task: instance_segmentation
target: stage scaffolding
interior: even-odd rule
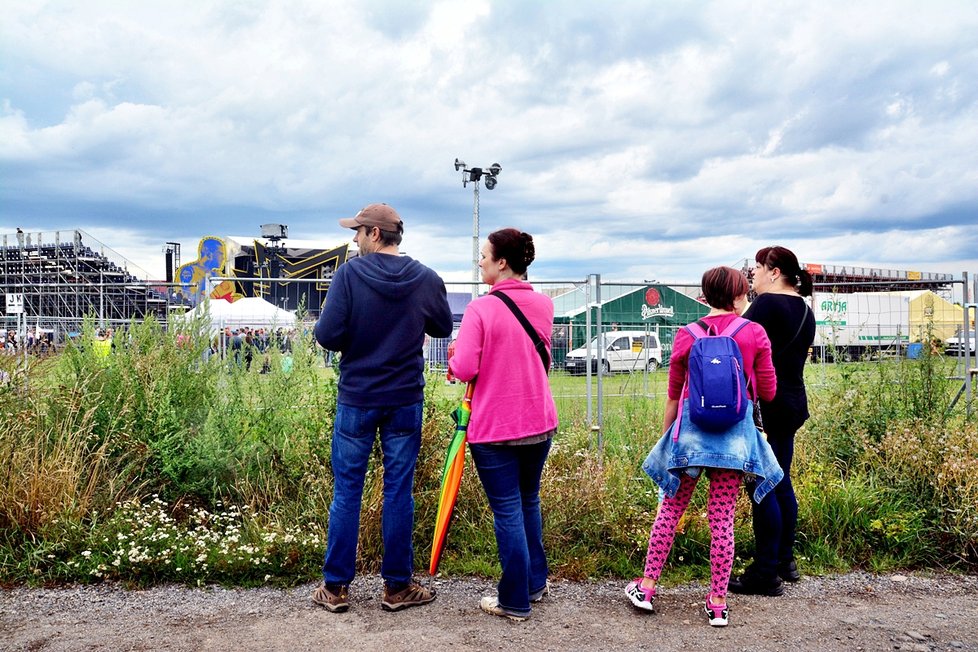
[[[812,276],[814,286],[822,290],[841,293],[925,290],[930,290],[949,300],[951,299],[951,289],[955,282],[955,277],[951,274],[889,269],[876,267],[834,265],[802,262],[801,264]],[[749,279],[753,278],[754,259],[744,257],[739,266]]]
[[[177,303],[165,282],[146,280],[148,274],[82,230],[27,233],[18,230],[16,234],[3,234],[0,246],[0,293],[23,295],[23,310],[28,328],[51,333],[56,343],[61,343],[71,333],[80,331],[85,316],[92,316],[101,327],[114,327],[151,314],[165,322],[170,304]],[[4,328],[8,331],[17,329],[18,315],[7,314],[5,303],[0,301]]]

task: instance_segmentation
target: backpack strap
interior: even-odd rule
[[[701,320],[687,324],[684,328],[692,337],[694,341],[709,336],[712,329],[712,327]],[[680,404],[688,395],[688,381],[689,371],[687,366],[687,374],[680,397]],[[680,414],[679,418],[681,418],[681,404],[680,407]]]
[[[674,423],[673,430],[673,442],[678,441],[679,431],[681,426],[683,414],[683,406],[685,401],[688,397],[688,383],[689,377],[688,360],[687,362],[687,371],[683,386],[680,395],[677,417]],[[701,320],[687,324],[684,328],[691,336],[694,341],[709,336],[712,329],[710,325]]]
[[[747,319],[738,316],[738,317],[731,321],[720,335],[727,336],[733,338],[739,331],[750,323]]]
[[[729,324],[722,334],[732,338],[742,329],[752,322],[742,317],[738,317]],[[756,400],[757,392],[753,375],[745,368],[743,370],[747,383],[748,391],[748,395],[751,400]]]
[[[518,320],[530,338],[544,366],[545,372],[549,372],[551,359],[543,340],[530,323],[529,321],[513,300],[507,295],[501,291],[490,292],[490,295],[495,296],[502,300]]]
[[[684,403],[688,396],[688,387],[689,371],[687,362],[687,374],[680,394],[678,411],[673,430],[673,442],[678,441],[678,436],[682,421]],[[692,337],[694,341],[709,336],[713,329],[712,326],[701,320],[687,324],[684,328]]]
[[[680,396],[677,415],[676,419],[674,423],[672,440],[674,443],[678,441],[680,428],[681,426],[683,414],[683,407],[688,395],[688,380],[683,382],[684,384]]]
[[[728,324],[726,328],[721,332],[717,332],[715,326],[708,324],[702,320],[690,323],[685,328],[696,340],[714,334],[733,338],[739,331],[752,322],[742,317],[738,316]]]
[[[697,321],[686,325],[683,329],[687,331],[692,337],[694,341],[709,336],[712,327],[702,321]]]
[[[805,312],[794,335],[783,347],[781,351],[787,350],[799,336],[806,323],[808,315],[811,309],[807,302],[803,300],[805,308]],[[772,346],[772,356],[774,355],[773,344]]]

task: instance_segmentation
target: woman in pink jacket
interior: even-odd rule
[[[509,228],[491,233],[482,249],[480,265],[483,282],[490,286],[490,293],[471,302],[465,311],[449,368],[461,381],[476,381],[468,432],[471,453],[494,515],[494,524],[502,573],[496,597],[483,597],[479,606],[488,613],[521,621],[530,615],[530,603],[539,601],[547,592],[548,567],[542,540],[542,522],[539,494],[541,475],[557,425],[557,413],[547,377],[554,312],[552,300],[522,279],[536,254],[531,235]],[[532,337],[500,296],[505,294],[525,317],[537,337]],[[535,346],[534,339],[541,341],[541,346]]]

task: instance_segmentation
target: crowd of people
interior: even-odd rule
[[[244,367],[247,371],[251,370],[256,355],[262,358],[261,374],[270,372],[270,359],[269,354],[274,347],[286,356],[292,352],[292,343],[295,338],[295,330],[280,328],[274,330],[261,327],[256,328],[246,327],[227,327],[212,339],[210,347],[205,353],[205,358],[224,352],[225,357],[239,367]]]
[[[13,330],[8,330],[2,337],[2,350],[4,354],[11,355],[25,351],[31,354],[43,356],[55,352],[53,332],[40,330],[35,327],[29,327],[26,334]]]
[[[291,354],[296,335],[295,329],[251,327],[228,327],[213,337],[204,353],[205,360],[220,353],[236,365],[250,370],[256,357],[262,359],[262,373],[269,371],[269,354],[274,347],[286,355]],[[25,339],[21,334],[13,330],[0,334],[3,345],[0,349],[4,354],[11,355],[25,351],[31,354],[41,356],[56,352],[53,332],[30,328]],[[107,358],[116,347],[115,328],[95,328],[91,345],[99,357]],[[176,344],[182,348],[190,345],[190,335],[179,332],[176,336]],[[72,333],[69,338],[80,342],[78,333]],[[123,328],[123,344],[127,339],[127,330]]]
[[[809,415],[802,372],[815,331],[814,317],[803,298],[812,294],[812,278],[784,246],[758,250],[752,280],[756,300],[747,308],[751,281],[739,270],[719,266],[703,274],[702,290],[711,312],[677,333],[670,361],[668,392],[661,437],[641,466],[660,490],[661,502],[653,520],[643,575],[627,584],[625,594],[635,608],[653,613],[659,575],[671,549],[677,525],[701,476],[709,479],[708,518],[711,534],[711,583],[702,607],[712,627],[728,624],[727,592],[776,596],[800,577],[793,551],[797,507],[790,476],[794,436]],[[449,337],[453,326],[444,283],[431,269],[398,252],[405,226],[399,214],[387,204],[371,204],[339,224],[352,230],[360,255],[337,270],[314,336],[325,349],[342,353],[331,453],[334,486],[321,582],[313,592],[312,601],[333,613],[350,609],[349,587],[354,577],[362,497],[370,453],[378,436],[383,454],[383,609],[395,611],[432,602],[436,591],[413,580],[414,474],[421,443],[424,339]],[[480,608],[488,614],[522,622],[530,616],[532,605],[550,594],[540,497],[541,478],[557,427],[557,411],[548,381],[554,320],[554,303],[527,281],[527,269],[536,257],[532,235],[509,227],[491,233],[481,249],[481,279],[490,292],[469,304],[448,354],[450,374],[473,387],[467,435],[473,461],[492,511],[501,573],[496,594],[481,598]],[[732,578],[735,507],[742,485],[751,499],[756,547],[754,559],[743,575]],[[739,388],[732,404],[689,400],[702,390],[708,366],[722,359],[738,372],[728,381]],[[706,426],[704,410],[724,416]]]

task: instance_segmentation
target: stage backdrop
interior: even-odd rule
[[[311,316],[317,316],[325,299],[329,279],[338,266],[347,260],[349,249],[347,244],[332,247],[309,241],[291,240],[287,243],[271,242],[264,239],[251,239],[234,236],[204,236],[198,245],[198,258],[178,267],[175,276],[181,284],[182,293],[189,303],[196,305],[202,300],[207,290],[207,279],[214,277],[258,278],[262,281],[225,281],[213,287],[210,298],[234,301],[243,297],[261,297],[282,309],[294,311],[303,305]],[[297,283],[281,282],[287,279],[305,279],[318,281],[313,283]]]

